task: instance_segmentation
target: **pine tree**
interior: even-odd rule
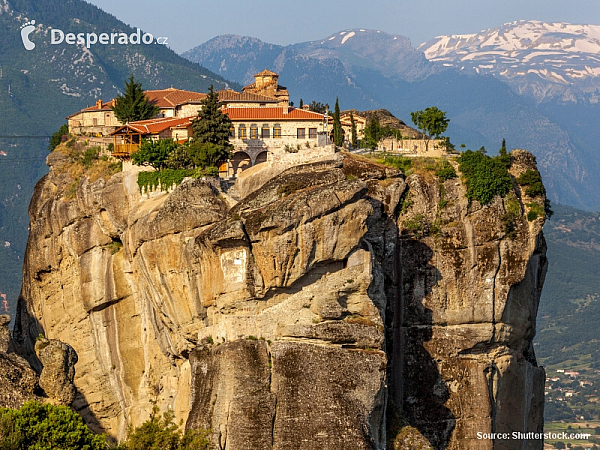
[[[336,101],[335,108],[333,118],[334,143],[337,146],[342,146],[343,142],[343,132],[340,120],[340,111],[338,99],[336,97]]]
[[[304,104],[303,101],[302,97],[301,99],[300,97],[299,108],[302,108]]]
[[[352,112],[350,113],[351,131],[351,144],[353,148],[357,148],[358,146],[357,132],[356,123],[353,116]]]
[[[228,152],[232,147],[229,140],[230,129],[232,125],[231,119],[221,111],[218,98],[218,94],[213,90],[213,86],[211,84],[207,97],[200,102],[202,106],[197,118],[193,122],[193,141],[200,143],[211,143],[216,145]]]
[[[118,120],[124,123],[151,118],[159,112],[159,108],[150,102],[144,93],[141,82],[136,82],[132,73],[125,85],[125,90],[124,94],[117,97],[116,102],[112,109]]]

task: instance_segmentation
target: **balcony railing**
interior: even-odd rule
[[[140,144],[116,144],[113,149],[112,156],[118,157],[129,156],[138,150],[140,146]]]

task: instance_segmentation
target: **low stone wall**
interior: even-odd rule
[[[443,140],[430,140],[428,141],[420,139],[406,139],[398,140],[394,138],[388,138],[381,141],[378,146],[378,150],[387,152],[422,156],[441,157],[447,155],[447,152]]]

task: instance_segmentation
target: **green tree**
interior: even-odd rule
[[[446,113],[435,107],[427,107],[424,111],[422,110],[411,112],[411,119],[412,121],[429,141],[432,137],[440,138],[441,134],[445,132],[448,126],[449,121],[446,117]],[[426,149],[428,145],[426,142]]]
[[[333,121],[334,143],[337,146],[342,146],[344,138],[343,131],[340,120],[340,111],[338,99],[336,97],[335,110],[334,108]]]
[[[357,132],[356,123],[354,118],[352,112],[350,113],[351,131],[351,142],[352,148],[357,148],[358,146]]]
[[[189,155],[189,146],[184,144],[185,145],[178,145],[173,148],[168,156],[165,161],[165,167],[172,169],[187,169],[192,168],[194,164]]]
[[[309,110],[314,112],[318,112],[319,113],[324,114],[328,111],[329,107],[329,105],[328,104],[324,104],[320,102],[316,102],[314,99],[309,105]]]
[[[49,143],[49,151],[52,152],[63,140],[63,136],[67,136],[69,135],[69,131],[68,124],[63,124],[59,129],[59,130],[52,134]]]
[[[148,140],[143,140],[138,151],[132,153],[131,157],[134,164],[139,165],[149,165],[159,170],[167,167],[167,160],[179,145],[174,140],[169,138],[170,139],[161,139],[156,141]]]
[[[303,101],[302,97],[301,99],[300,97],[299,108],[302,108],[304,104]]]
[[[506,156],[507,154],[506,142],[504,138],[503,137],[502,144],[502,145],[499,151],[499,154],[502,156]]]
[[[363,133],[364,133],[363,146],[372,149],[370,150],[375,150],[380,139],[381,135],[381,129],[379,120],[374,116],[368,121],[366,128],[364,128]]]
[[[150,102],[144,93],[141,82],[136,82],[132,73],[125,85],[125,91],[123,95],[117,96],[115,104],[112,108],[117,119],[124,123],[152,118],[159,112],[159,108]]]
[[[193,141],[201,144],[206,143],[211,143],[220,147],[225,151],[229,152],[232,146],[229,142],[230,129],[232,125],[231,119],[221,111],[217,93],[215,93],[211,84],[207,97],[201,101],[202,107],[198,114],[198,116],[193,122]]]
[[[104,436],[94,434],[83,422],[80,416],[69,408],[64,406],[57,406],[30,401],[26,403],[18,410],[6,408],[0,408],[0,448],[9,449],[54,450],[58,449],[65,450],[103,450],[107,448]]]
[[[230,153],[221,146],[208,142],[201,143],[197,141],[191,143],[189,146],[188,153],[190,158],[196,166],[203,169],[209,167],[216,167],[218,162],[230,158]]]

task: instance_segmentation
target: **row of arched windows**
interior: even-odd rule
[[[245,124],[239,124],[237,132],[237,137],[240,139],[259,139],[257,138],[265,139],[271,137],[271,127],[267,124],[263,124],[260,129],[260,132],[257,124],[251,124],[248,130]],[[272,138],[281,138],[282,134],[280,124],[274,124],[272,131]],[[235,139],[236,135],[236,131],[234,125],[230,129],[230,137]]]

